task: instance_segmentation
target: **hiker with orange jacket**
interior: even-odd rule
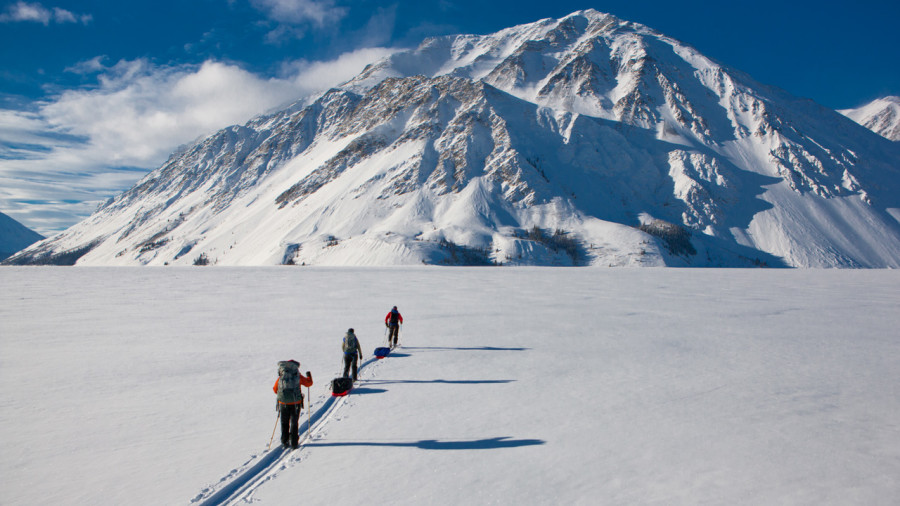
[[[403,323],[403,319],[396,306],[394,306],[390,312],[389,311],[385,318],[385,324],[389,330],[388,343],[392,348],[397,346],[399,334],[399,325]]]
[[[310,387],[314,383],[311,374],[308,370],[305,377],[299,374],[299,367],[300,363],[294,360],[279,362],[279,376],[274,385],[273,390],[277,396],[276,408],[279,412],[281,420],[281,443],[286,449],[289,445],[295,449],[299,446],[299,417],[304,401],[302,390],[303,386]]]

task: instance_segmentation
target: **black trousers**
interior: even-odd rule
[[[299,421],[301,409],[301,404],[289,405],[280,405],[281,433],[281,439],[282,445],[286,446],[289,444],[294,447],[298,446],[299,440]]]
[[[399,325],[395,324],[391,324],[389,327],[389,331],[388,342],[394,346],[396,346],[398,342]]]
[[[344,365],[343,376],[348,378],[348,373],[352,368],[352,374],[351,378],[355,381],[357,380],[358,366],[358,354],[355,353],[351,355],[349,354],[344,354]]]

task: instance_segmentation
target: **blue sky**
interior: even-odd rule
[[[589,1],[558,0],[553,2],[445,0],[432,1],[320,0],[77,0],[0,0],[0,211],[44,234],[64,229],[90,213],[103,200],[130,186],[145,172],[159,165],[175,147],[229,124],[240,123],[265,110],[349,78],[365,64],[394,48],[414,46],[426,36],[460,33],[488,33],[514,25],[592,8],[647,25],[697,48],[701,53],[744,71],[760,81],[833,108],[851,108],[885,95],[900,95],[900,1],[810,2]]]

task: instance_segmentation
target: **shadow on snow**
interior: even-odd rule
[[[305,446],[312,447],[337,447],[360,446],[385,447],[407,447],[428,450],[486,450],[539,445],[545,444],[545,441],[537,439],[512,439],[508,437],[496,437],[472,440],[431,440],[409,441],[346,441],[324,442],[311,442]]]
[[[384,385],[389,384],[493,384],[510,383],[516,380],[452,380],[436,379],[434,380],[363,380],[366,385],[371,385],[380,384]],[[358,390],[354,388],[354,392]]]
[[[518,347],[495,347],[491,346],[473,347],[409,347],[405,346],[402,348],[406,350],[429,351],[525,351],[530,350],[530,348]]]

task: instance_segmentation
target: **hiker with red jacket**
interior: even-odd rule
[[[310,387],[314,383],[311,374],[308,370],[305,377],[299,374],[299,367],[300,363],[294,360],[278,362],[279,376],[274,385],[273,390],[277,396],[276,408],[281,419],[281,441],[284,448],[290,447],[296,449],[299,443],[299,417],[304,401],[302,390],[303,386]]]
[[[396,306],[394,306],[390,312],[389,311],[385,318],[385,325],[389,330],[388,343],[392,348],[397,346],[399,335],[399,325],[403,323],[403,319]]]

